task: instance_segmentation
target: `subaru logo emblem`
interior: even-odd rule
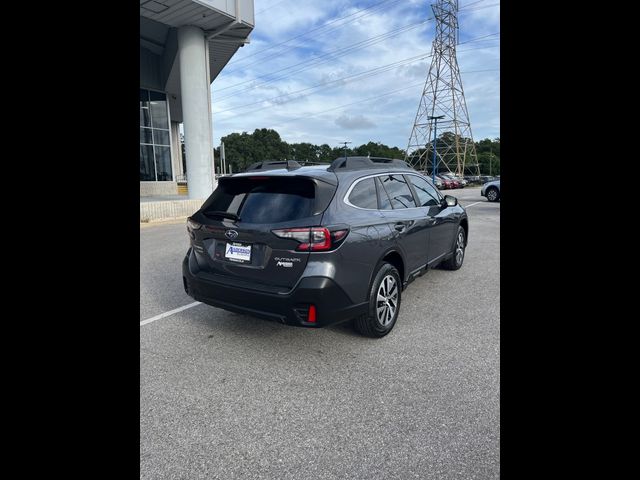
[[[238,237],[238,232],[234,230],[227,230],[225,233],[226,237],[233,240],[234,239]]]

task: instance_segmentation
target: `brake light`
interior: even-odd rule
[[[288,238],[296,240],[301,243],[296,247],[296,251],[325,251],[331,249],[332,245],[332,236],[335,241],[341,240],[346,234],[346,230],[337,232],[344,232],[338,240],[326,227],[306,227],[304,228],[294,228],[273,230],[272,233],[281,238]]]
[[[308,322],[315,323],[316,321],[316,309],[315,305],[311,304],[309,307],[308,316]]]
[[[310,239],[309,243],[303,243],[298,246],[296,250],[305,251],[309,250],[312,251],[322,251],[327,250],[331,248],[331,238],[330,233],[327,228],[321,227],[315,227],[310,229]]]
[[[295,240],[301,243],[308,244],[310,237],[310,230],[309,226],[304,228],[295,228],[272,230],[275,235],[281,238],[287,238]]]
[[[200,229],[202,226],[203,225],[191,219],[191,217],[190,216],[187,220],[187,228],[189,231],[196,230]]]

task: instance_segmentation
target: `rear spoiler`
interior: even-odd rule
[[[245,170],[246,172],[257,171],[261,171],[279,169],[285,168],[288,170],[292,170],[297,169],[302,167],[298,162],[291,160],[286,160],[284,161],[267,161],[257,162],[252,164]]]

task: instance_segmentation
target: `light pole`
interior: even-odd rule
[[[346,142],[340,142],[344,144],[345,155],[345,159],[347,159],[347,144],[353,143],[349,141],[344,141]]]
[[[435,185],[435,178],[437,167],[436,143],[437,139],[437,120],[444,118],[444,114],[440,116],[428,116],[428,120],[435,120],[434,125],[434,130],[433,151],[434,149],[433,158],[432,175],[432,179]]]
[[[490,156],[489,160],[490,172],[490,176],[492,176],[492,146],[490,146]]]

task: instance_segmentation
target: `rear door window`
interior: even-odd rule
[[[391,201],[386,191],[382,185],[381,177],[375,177],[376,179],[379,194],[380,204],[379,208],[382,210],[391,210],[393,209]]]
[[[416,207],[413,195],[403,175],[386,175],[378,177],[389,197],[393,209],[412,208]]]

